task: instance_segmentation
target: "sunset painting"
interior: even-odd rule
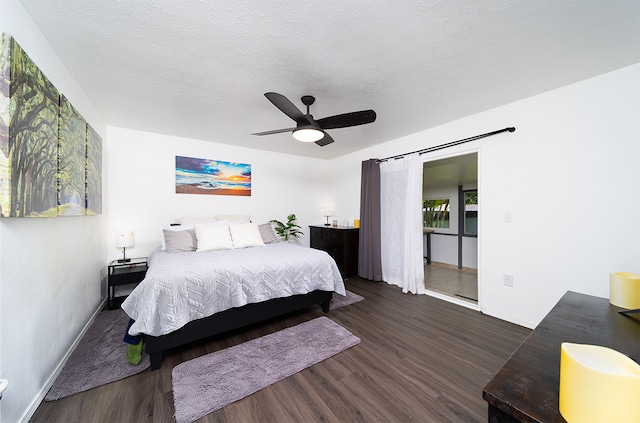
[[[231,195],[236,196],[251,196],[251,165],[247,164],[205,159],[176,156],[175,175],[176,173],[176,193],[183,194]]]

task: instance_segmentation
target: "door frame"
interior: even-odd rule
[[[479,311],[482,309],[482,293],[481,268],[482,264],[481,259],[481,237],[482,201],[481,176],[481,150],[478,146],[474,148],[466,148],[448,152],[444,154],[440,151],[431,153],[427,153],[423,155],[422,159],[424,170],[424,163],[433,162],[472,154],[476,154],[477,168],[476,188],[478,192],[478,233],[476,237],[477,241],[477,279],[476,279],[478,294],[478,300],[476,305],[472,303],[443,294],[426,289],[427,296],[428,295],[459,305]],[[457,238],[464,238],[464,227],[460,227],[460,223],[464,219],[459,215],[458,229],[456,235]],[[462,260],[460,257],[458,265],[462,266]]]

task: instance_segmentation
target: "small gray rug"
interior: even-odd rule
[[[340,295],[334,294],[334,295],[330,303],[330,310],[334,310],[338,308],[359,302],[365,299],[361,296],[350,291],[346,290],[346,298]]]
[[[103,311],[99,313],[71,355],[62,371],[45,397],[45,401],[52,401],[97,387],[138,373],[150,367],[149,356],[144,352],[142,360],[138,365],[131,365],[126,358],[127,344],[122,341],[129,319],[122,309],[110,311]]]
[[[178,423],[192,422],[205,415],[243,398],[360,343],[360,339],[333,321],[323,316],[289,328],[179,364],[172,371],[175,416]]]

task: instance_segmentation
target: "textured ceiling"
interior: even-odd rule
[[[332,158],[629,65],[640,62],[640,2],[636,0],[555,0],[447,1],[331,0],[316,1],[166,0],[21,0],[22,4],[109,125],[319,158]],[[295,126],[262,95],[269,90],[282,93],[302,109],[301,96],[308,93],[317,96],[311,111],[315,118],[370,108],[377,112],[377,122],[367,125],[328,131],[337,142],[324,147],[296,142],[288,133],[258,137],[249,133]]]
[[[423,163],[423,190],[426,191],[445,187],[450,188],[451,186],[464,185],[472,186],[477,184],[478,180],[478,171],[477,152],[472,154],[462,155]]]

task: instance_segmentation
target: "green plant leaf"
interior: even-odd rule
[[[295,223],[296,219],[296,215],[293,213],[287,216],[288,222],[285,224],[275,219],[271,220],[270,222],[276,225],[274,229],[279,236],[283,238],[286,242],[292,237],[297,238],[304,233],[298,229],[302,227]]]

